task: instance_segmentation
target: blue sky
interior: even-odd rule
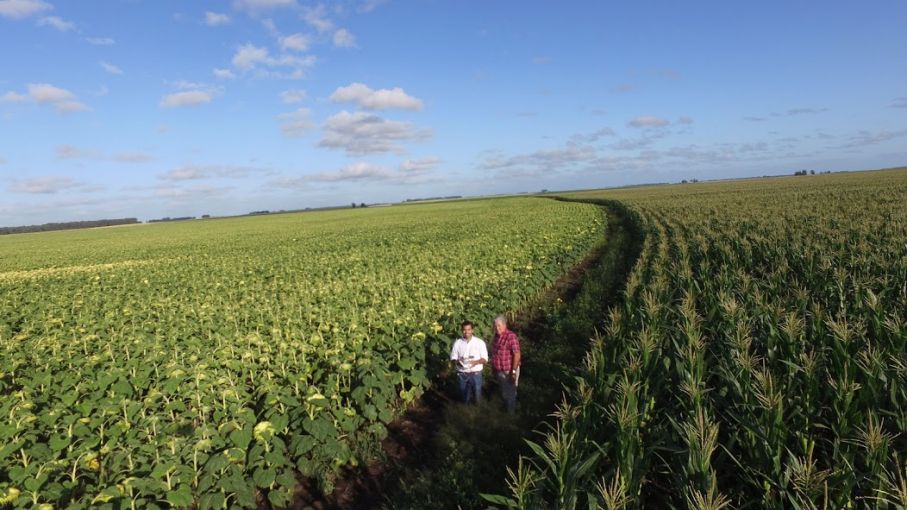
[[[790,173],[800,169],[835,170],[907,165],[907,3],[902,2],[584,2],[514,1],[470,2],[353,0],[318,3],[299,0],[91,0],[0,0],[0,226],[86,219],[231,214],[444,195],[473,195]]]

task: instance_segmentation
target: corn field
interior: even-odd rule
[[[879,172],[668,186],[570,194],[569,199],[601,201],[627,210],[644,241],[621,301],[606,315],[585,359],[584,371],[558,410],[556,424],[532,446],[534,453],[511,472],[508,497],[489,498],[512,508],[631,508],[907,509],[907,170]]]

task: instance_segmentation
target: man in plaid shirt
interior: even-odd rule
[[[494,337],[492,357],[492,366],[494,370],[496,379],[501,389],[501,394],[508,413],[514,413],[516,408],[517,387],[521,357],[519,340],[516,334],[507,328],[506,318],[502,316],[497,316],[494,321],[495,336]]]

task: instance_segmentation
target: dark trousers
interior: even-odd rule
[[[458,379],[460,395],[462,402],[469,403],[471,399],[477,404],[482,402],[482,371],[477,372],[458,372]]]
[[[501,391],[501,395],[508,413],[514,413],[516,409],[517,389],[516,383],[510,376],[509,372],[496,372],[495,375]]]

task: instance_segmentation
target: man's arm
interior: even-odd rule
[[[510,374],[510,378],[514,380],[516,376],[515,371],[520,367],[521,363],[521,353],[520,346],[518,338],[515,334],[513,337],[513,341],[511,345],[512,353],[512,361]]]

